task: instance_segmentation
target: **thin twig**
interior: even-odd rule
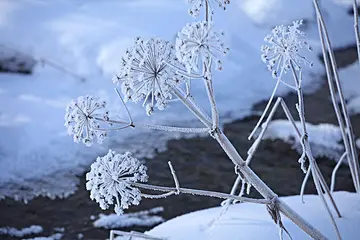
[[[333,170],[331,180],[331,186],[330,188],[332,193],[334,191],[336,178],[336,174],[341,165],[347,154],[346,151],[341,157],[337,163],[334,169]]]
[[[347,151],[349,159],[349,165],[352,170],[352,175],[354,182],[355,188],[357,192],[360,192],[360,170],[356,148],[355,140],[352,126],[346,105],[343,92],[338,73],[338,69],[333,49],[330,41],[325,23],[318,4],[317,0],[313,0],[317,15],[318,19],[319,30],[321,42],[322,45],[325,45],[324,40],[325,40],[330,57],[330,61],[332,68],[333,73],[338,91],[338,95],[340,100],[343,115],[345,120],[346,126],[346,133],[347,137],[344,138],[344,144],[347,138],[350,146],[350,151]],[[324,59],[325,59],[326,52],[323,51]],[[322,47],[325,48],[325,46]]]
[[[358,59],[360,65],[360,36],[358,20],[359,19],[358,12],[357,0],[353,0],[353,4],[354,18],[354,28],[356,39],[356,43],[357,47]]]

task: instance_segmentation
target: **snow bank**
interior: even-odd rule
[[[306,124],[308,132],[309,140],[314,157],[326,157],[338,161],[340,157],[344,151],[344,147],[341,143],[342,139],[341,131],[339,127],[332,124],[321,124],[315,125],[308,123]],[[280,139],[288,143],[301,154],[302,152],[302,148],[297,134],[290,121],[284,120],[275,120],[269,123],[268,128],[264,135],[264,139]],[[301,130],[301,124],[298,120],[295,125]]]
[[[46,237],[38,237],[26,239],[22,239],[25,240],[60,240],[62,238],[63,234],[59,233],[57,233],[50,236]]]
[[[11,236],[20,238],[25,236],[27,235],[38,234],[42,232],[43,230],[44,229],[40,226],[36,225],[32,225],[32,226],[21,229],[17,229],[12,227],[1,227],[0,230],[0,235],[9,235]]]
[[[0,102],[5,104],[0,104],[0,130],[2,134],[0,141],[0,198],[16,196],[17,199],[30,199],[37,195],[66,196],[74,191],[77,183],[75,174],[81,174],[99,154],[103,154],[109,146],[121,153],[126,150],[136,152],[138,157],[151,154],[154,147],[164,149],[166,141],[175,135],[157,133],[139,137],[139,132],[125,131],[114,134],[117,140],[101,147],[89,149],[72,143],[72,139],[66,135],[63,125],[64,107],[68,101],[80,95],[88,94],[97,95],[106,99],[113,110],[120,110],[120,116],[126,116],[113,90],[112,73],[116,71],[122,53],[130,44],[133,38],[140,35],[144,37],[160,36],[173,41],[176,32],[193,19],[187,15],[187,5],[184,1],[154,0],[114,1],[101,2],[97,1],[61,1],[57,2],[37,1],[22,1],[2,0],[0,10],[1,43],[32,55],[37,59],[45,59],[68,71],[63,71],[45,64],[43,68],[37,66],[31,76],[20,76],[0,73]],[[260,57],[260,48],[264,37],[275,24],[287,23],[299,18],[309,19],[305,30],[315,53],[308,57],[316,65],[304,74],[305,89],[314,90],[320,81],[309,76],[321,76],[323,68],[316,55],[320,52],[317,29],[310,4],[300,0],[289,1],[285,0],[258,0],[253,4],[248,1],[233,1],[226,12],[218,10],[215,17],[218,29],[225,30],[227,41],[231,51],[224,61],[224,71],[215,73],[214,80],[215,94],[223,121],[243,117],[250,114],[252,105],[257,102],[268,98],[275,84]],[[347,15],[347,8],[336,4],[329,0],[323,3],[331,37],[335,47],[344,46],[354,42],[353,23],[352,17]],[[194,122],[194,117],[180,103],[174,103],[168,110],[146,119],[150,122],[184,125]],[[208,104],[203,87],[200,82],[192,86],[193,94],[200,105],[207,109]],[[146,113],[140,106],[128,104],[134,119],[145,119]],[[289,91],[282,87],[277,94],[284,94]],[[178,118],[179,114],[183,118],[180,124]],[[3,8],[6,13],[2,16]]]
[[[160,223],[164,221],[163,217],[155,215],[165,210],[161,207],[157,207],[152,209],[138,212],[119,215],[115,214],[111,214],[107,215],[103,214],[99,214],[99,218],[93,223],[94,226],[99,228],[114,229],[131,227],[136,226],[153,226]]]
[[[162,238],[168,238],[174,240],[197,239],[217,240],[220,239],[241,239],[262,240],[264,239],[275,240],[279,239],[279,231],[267,211],[266,206],[246,203],[231,206],[225,215],[223,215],[215,225],[209,228],[208,224],[221,213],[222,208],[218,207],[191,213],[175,218],[164,223],[147,232],[151,236]],[[315,195],[304,195],[305,204],[301,204],[301,196],[281,197],[282,200],[289,205],[306,220],[326,236],[330,239],[336,239],[336,235],[334,231],[327,213],[326,213],[319,197]],[[334,197],[337,204],[343,217],[336,220],[343,239],[357,239],[360,234],[360,197],[358,194],[346,192],[335,192]],[[307,235],[288,219],[282,216],[283,224],[289,232],[293,239],[310,239]]]

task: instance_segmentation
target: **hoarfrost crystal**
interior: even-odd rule
[[[172,89],[186,80],[184,77],[176,73],[173,67],[181,69],[183,68],[176,58],[173,46],[167,41],[157,38],[152,38],[148,40],[137,38],[135,41],[135,46],[127,50],[125,55],[122,60],[122,65],[119,73],[114,79],[114,83],[121,85],[122,92],[125,96],[125,101],[131,101],[136,102],[143,101],[143,105],[146,109],[147,114],[151,116],[156,106],[159,110],[163,110],[166,107],[167,103],[172,97]]]
[[[86,174],[86,189],[90,191],[90,198],[98,203],[103,210],[108,209],[109,205],[115,204],[115,211],[118,215],[123,213],[123,209],[127,209],[131,204],[138,205],[141,200],[141,193],[139,189],[132,186],[132,183],[141,182],[146,182],[148,178],[147,173],[146,175],[147,168],[142,164],[128,152],[122,155],[110,150],[109,150],[108,154],[103,157],[98,157],[96,161],[91,166],[91,171]]]
[[[97,138],[97,142],[101,144],[108,134],[104,131],[100,130],[100,121],[103,120],[105,121],[108,120],[108,112],[106,109],[106,102],[101,100],[97,97],[92,96],[88,95],[89,96],[81,96],[74,100],[68,105],[66,109],[65,120],[65,126],[67,127],[69,135],[73,135],[74,141],[78,143],[81,141],[88,146],[92,145],[94,138]]]
[[[206,2],[208,2],[210,8],[212,4],[218,5],[221,8],[226,9],[226,5],[230,4],[230,0],[187,0],[188,3],[192,5],[192,6],[189,10],[189,14],[194,17],[198,17],[200,12],[200,9],[205,6]]]
[[[221,40],[221,35],[213,31],[213,22],[201,21],[190,24],[187,24],[178,34],[175,47],[177,56],[182,63],[184,63],[187,70],[189,73],[192,69],[197,72],[199,71],[199,67],[200,61],[204,61],[208,59],[216,62],[218,69],[222,69],[222,64],[216,55],[219,53],[225,55],[229,49],[225,47],[223,42]]]
[[[301,71],[301,65],[304,64],[313,65],[305,57],[299,54],[300,50],[306,46],[310,52],[312,49],[305,39],[305,33],[298,28],[302,25],[302,20],[297,21],[293,21],[293,25],[287,26],[281,25],[274,28],[269,35],[267,35],[264,40],[270,45],[263,45],[261,48],[262,53],[261,57],[264,63],[266,63],[269,70],[272,71],[273,78],[281,77],[281,75],[289,70],[292,63],[297,71]]]

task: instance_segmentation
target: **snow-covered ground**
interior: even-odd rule
[[[243,203],[231,206],[228,210],[215,224],[209,227],[209,223],[220,214],[222,208],[218,207],[195,212],[178,217],[168,221],[158,226],[147,232],[148,236],[174,240],[197,239],[217,240],[220,239],[249,239],[247,240],[279,239],[279,229],[274,223],[265,206],[256,204]],[[323,207],[320,198],[316,195],[304,195],[305,204],[302,203],[300,196],[282,197],[281,199],[290,206],[306,220],[310,223],[329,239],[337,239],[329,218]],[[360,232],[360,199],[359,194],[344,192],[334,192],[334,198],[343,217],[335,219],[343,239],[358,239]],[[301,239],[309,239],[309,237],[286,217],[282,217],[283,224],[294,240]],[[288,239],[286,233],[284,233],[284,239]]]
[[[3,135],[0,139],[0,197],[10,196],[18,198],[30,198],[37,195],[64,196],[74,191],[77,181],[73,174],[81,174],[98,155],[104,153],[109,145],[116,146],[118,151],[132,150],[139,156],[150,153],[154,146],[163,148],[169,135],[159,133],[140,138],[137,131],[124,131],[114,134],[115,142],[109,142],[101,147],[88,148],[74,144],[63,126],[64,109],[67,102],[79,95],[89,94],[98,95],[108,100],[111,108],[119,110],[121,115],[125,114],[113,91],[112,76],[116,71],[122,54],[136,36],[148,37],[157,36],[172,40],[177,32],[188,22],[195,21],[187,13],[187,4],[182,0],[62,1],[50,1],[32,0],[24,1],[2,0],[0,4],[0,44],[31,54],[37,59],[45,59],[65,68],[78,76],[82,76],[85,81],[50,66],[38,64],[31,75],[25,76],[10,74],[0,74],[0,131]],[[214,81],[217,101],[223,121],[243,117],[251,113],[251,108],[254,103],[268,98],[275,83],[260,58],[260,48],[264,37],[274,25],[302,18],[308,20],[305,27],[309,42],[315,51],[307,57],[314,62],[314,67],[306,72],[304,83],[307,90],[315,90],[324,69],[316,57],[320,50],[311,1],[295,0],[234,0],[225,12],[218,10],[215,17],[218,29],[225,30],[227,44],[230,48],[230,53],[224,61],[224,70],[215,74]],[[353,23],[352,17],[347,15],[347,7],[341,1],[330,0],[322,2],[334,47],[342,47],[354,42]],[[164,122],[184,125],[193,120],[193,116],[180,104],[174,103],[168,110],[146,119],[150,122]],[[194,84],[192,91],[200,105],[206,107],[207,101],[202,84]],[[145,111],[138,106],[128,104],[134,119],[145,119]],[[285,94],[288,90],[281,87],[278,94]],[[178,118],[179,114],[183,118],[180,124]]]

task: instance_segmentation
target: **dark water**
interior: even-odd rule
[[[168,142],[168,148],[165,152],[157,153],[155,157],[146,161],[149,169],[150,183],[160,185],[173,186],[173,180],[169,171],[167,163],[170,159],[176,170],[181,186],[185,187],[225,192],[229,192],[235,177],[233,170],[233,165],[218,145],[216,141],[209,137],[207,138],[198,138],[174,140]],[[50,235],[56,232],[54,228],[65,228],[63,239],[77,239],[77,234],[82,233],[85,239],[105,239],[108,235],[108,230],[94,228],[90,219],[91,214],[96,216],[102,212],[95,202],[90,201],[89,194],[85,189],[84,177],[83,175],[78,192],[67,199],[51,200],[43,198],[38,198],[25,205],[8,199],[0,202],[0,226],[7,226],[22,228],[31,225],[41,225],[44,229],[43,235]],[[264,141],[257,151],[251,164],[252,169],[280,196],[294,195],[299,193],[300,187],[304,176],[297,161],[300,156],[289,145],[279,141]],[[163,205],[165,210],[162,215],[166,220],[182,214],[197,210],[219,205],[220,200],[211,198],[188,195],[181,195],[159,200],[143,200],[140,206],[132,207],[129,211],[136,211]],[[325,84],[317,92],[305,97],[306,118],[308,122],[314,123],[327,122],[337,124],[330,101],[328,89]],[[233,143],[243,157],[251,143],[246,138],[256,123],[258,117],[250,117],[245,119],[233,122],[224,126],[224,132]],[[348,167],[343,165],[338,171],[337,180],[337,190],[353,191],[352,182]],[[323,158],[318,158],[318,163],[328,183],[330,183],[330,176],[336,162]],[[355,57],[351,55],[355,51],[352,48],[336,51],[341,67],[354,61]],[[288,95],[285,100],[292,109],[293,115],[297,116],[294,107],[297,99],[295,95]],[[352,120],[356,136],[360,136],[360,116],[354,116]],[[311,180],[307,185],[306,193],[317,193]],[[264,102],[254,107],[259,110],[264,109]],[[122,229],[126,231],[135,230],[143,231],[147,228]],[[280,111],[276,114],[276,118],[285,118]],[[18,239],[0,235],[0,239]],[[258,196],[253,190],[250,196]],[[110,210],[105,213],[113,212]]]

